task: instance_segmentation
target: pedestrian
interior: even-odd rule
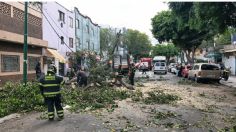
[[[184,68],[183,65],[181,65],[178,72],[178,77],[182,77],[182,72]]]
[[[142,74],[146,74],[146,67],[144,63],[143,62],[141,66]]]
[[[39,79],[41,75],[41,65],[39,61],[36,65],[35,69],[36,73],[36,78]]]
[[[83,67],[81,67],[81,70],[80,68],[77,74],[77,84],[79,84],[79,88],[80,87],[84,86],[82,85],[87,86],[87,76],[85,72]]]
[[[133,85],[134,85],[134,81],[135,71],[135,67],[134,63],[132,63],[130,68],[129,71],[129,76],[130,84]]]
[[[64,114],[63,109],[61,103],[61,85],[63,85],[64,84],[63,77],[56,75],[55,71],[53,67],[49,67],[49,68],[46,75],[41,77],[39,81],[40,88],[42,96],[43,96],[48,109],[48,117],[49,121],[55,120],[54,119],[54,106],[56,109],[57,115],[60,121],[61,120],[64,118]]]
[[[68,68],[67,72],[67,76],[69,79],[70,81],[75,75],[73,68]]]

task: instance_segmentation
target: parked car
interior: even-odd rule
[[[154,74],[159,74],[157,73],[163,74],[167,74],[167,70],[166,63],[164,62],[156,62],[154,65]]]
[[[176,74],[177,72],[177,70],[176,65],[174,68],[173,66],[170,70],[171,73]]]
[[[189,65],[188,65],[184,66],[184,68],[182,70],[182,74],[181,72],[182,76],[182,77],[187,78],[188,78],[188,74],[190,69],[191,69],[191,66]]]
[[[196,81],[197,82],[201,81],[202,80],[213,80],[217,82],[219,82],[221,78],[221,71],[219,65],[215,64],[203,63],[197,63],[199,64],[195,64],[191,70],[189,70],[188,77],[188,79],[192,79]]]
[[[176,63],[170,63],[168,67],[168,72],[171,72],[171,69],[174,67],[176,67]]]

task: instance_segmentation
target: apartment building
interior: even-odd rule
[[[23,75],[23,55],[24,33],[24,2],[0,2],[0,81],[0,85],[7,81],[11,81],[22,80]],[[28,63],[27,61],[28,67],[28,79],[35,79],[35,66],[37,62],[40,62],[42,67],[44,62],[43,59],[43,53],[48,44],[43,40],[42,23],[42,14],[40,10],[33,5],[29,5],[28,10]]]
[[[43,9],[42,7],[43,15],[43,39],[47,41],[48,41],[49,52],[51,52],[55,57],[55,64],[57,68],[57,72],[61,75],[65,75],[67,71],[67,68],[69,68],[69,59],[72,54],[76,51],[75,38],[75,16],[74,12],[69,10],[63,6],[56,2],[43,2]],[[46,72],[46,68],[45,66],[45,70]]]
[[[76,27],[75,31],[76,43],[76,50],[79,51],[87,50],[89,51],[93,51],[97,53],[101,52],[100,51],[100,26],[92,21],[91,18],[80,13],[80,11],[75,7],[74,11],[75,13],[75,19]]]

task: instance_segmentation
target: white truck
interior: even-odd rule
[[[153,62],[154,66],[153,65],[154,69],[154,74],[167,74],[166,58],[165,56],[156,56],[153,58]]]

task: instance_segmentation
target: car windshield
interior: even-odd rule
[[[201,66],[201,70],[219,70],[219,67],[218,67],[214,65],[210,65],[204,64]]]
[[[160,66],[160,63],[156,63],[155,66]]]
[[[165,66],[165,63],[161,63],[161,66]]]

